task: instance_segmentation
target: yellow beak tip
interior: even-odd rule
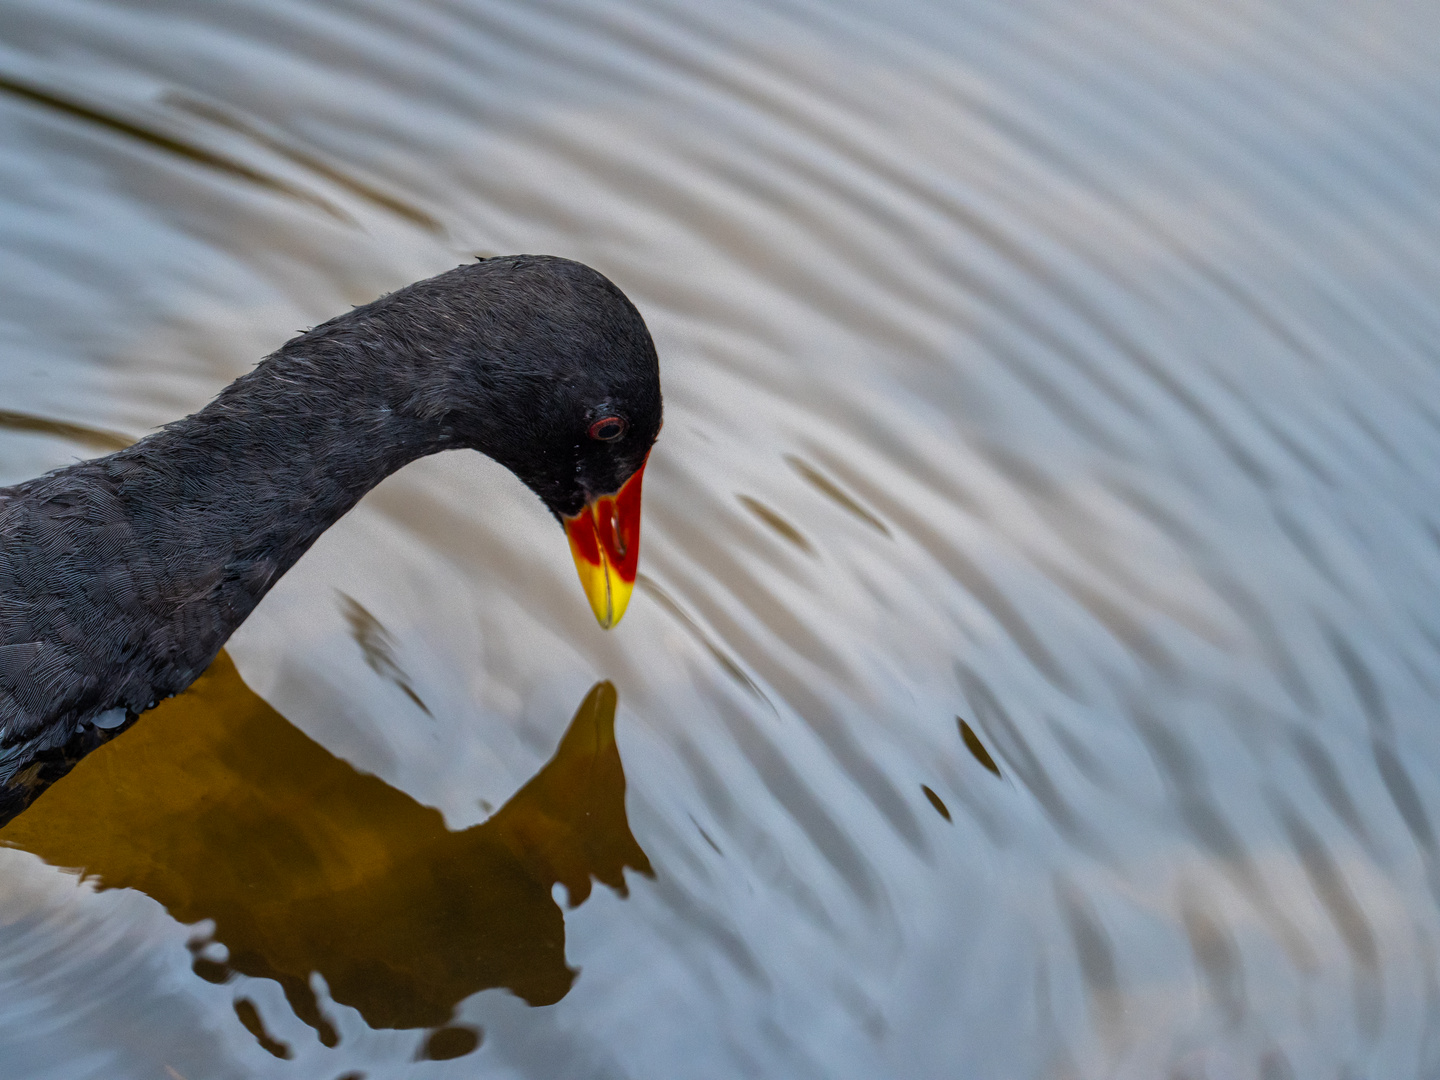
[[[624,615],[633,585],[626,583],[612,572],[604,575],[608,580],[597,582],[598,588],[587,590],[593,611],[600,627],[607,630],[615,627]]]
[[[599,566],[595,564],[574,550],[574,559],[581,583],[600,628],[611,629],[618,624],[624,614],[633,590],[633,582],[626,582],[603,557]]]

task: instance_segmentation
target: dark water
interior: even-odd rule
[[[668,422],[647,474],[642,585],[617,631],[596,629],[554,521],[504,470],[473,454],[419,462],[381,485],[281,582],[196,692],[156,710],[0,835],[0,1076],[25,1078],[474,1077],[1400,1078],[1440,1076],[1440,275],[1440,7],[1415,3],[1058,2],[374,2],[181,4],[14,0],[0,16],[0,482],[104,451],[191,410],[298,329],[477,254],[538,250],[590,261],[620,283],[647,316],[662,354]]]

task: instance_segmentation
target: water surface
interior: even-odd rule
[[[15,0],[0,26],[0,482],[97,454],[195,408],[297,330],[476,255],[537,250],[585,260],[615,279],[647,316],[662,356],[668,421],[647,473],[643,580],[619,629],[596,629],[555,524],[518,482],[479,455],[446,455],[409,466],[375,491],[282,580],[197,691],[158,710],[18,819],[0,861],[0,1065],[7,1077],[401,1077],[1428,1077],[1440,1072],[1440,733],[1433,704],[1440,689],[1440,255],[1439,9],[1416,4],[1154,0],[898,2],[598,0],[177,4]]]

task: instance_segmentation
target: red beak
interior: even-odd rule
[[[574,516],[563,520],[581,582],[597,619],[603,628],[612,628],[622,617],[632,593],[638,567],[641,491],[645,462],[613,495],[598,496]]]

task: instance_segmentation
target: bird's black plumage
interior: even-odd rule
[[[10,818],[84,754],[114,735],[157,701],[187,688],[276,580],[341,516],[384,477],[419,457],[451,448],[478,449],[511,469],[559,516],[576,514],[592,497],[613,492],[642,466],[662,420],[657,356],[642,318],[618,288],[594,270],[562,258],[521,256],[485,259],[402,289],[295,337],[199,411],[118,452],[0,490],[0,823]],[[625,436],[609,442],[587,435],[598,418],[622,416]]]

